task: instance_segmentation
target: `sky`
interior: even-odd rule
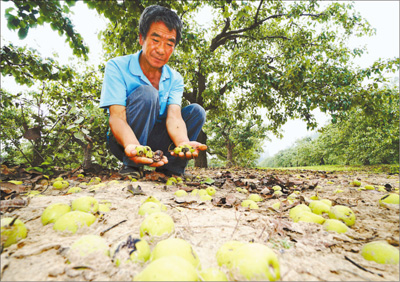
[[[364,54],[362,58],[354,61],[362,67],[366,67],[379,58],[388,58],[399,57],[399,1],[354,1],[355,8],[376,29],[376,35],[371,37],[359,38],[355,38],[348,43],[352,47],[367,46],[367,50],[368,54]],[[53,53],[58,53],[58,59],[61,64],[68,64],[71,60],[76,62],[78,59],[72,55],[72,50],[65,41],[65,37],[60,36],[47,25],[38,27],[29,31],[28,35],[24,40],[20,40],[17,35],[17,32],[8,30],[4,12],[7,8],[13,6],[12,2],[1,2],[1,46],[8,44],[9,41],[18,46],[27,46],[38,50],[43,57],[54,57]],[[74,13],[70,18],[75,27],[76,31],[80,33],[90,48],[89,61],[90,64],[96,64],[101,60],[102,52],[102,46],[101,42],[98,38],[98,32],[105,28],[107,21],[98,15],[96,11],[88,9],[86,5],[82,2],[78,2],[72,9]],[[279,139],[271,135],[271,141],[264,143],[264,156],[268,155],[272,156],[280,151],[293,145],[295,141],[304,137],[314,134],[317,131],[307,131],[306,124],[299,120],[289,120],[282,128],[283,138]],[[22,87],[16,84],[12,79],[1,77],[1,84],[3,88],[13,92],[17,89],[20,91],[27,90],[27,87]],[[206,26],[211,21],[210,14],[206,9],[197,18],[198,22]],[[329,117],[316,110],[315,115],[320,128],[329,122]]]

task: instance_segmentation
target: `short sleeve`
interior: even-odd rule
[[[180,74],[176,72],[175,75],[171,88],[167,102],[167,105],[176,104],[181,105],[184,88],[184,83],[183,78]]]
[[[121,105],[126,106],[126,97],[127,89],[125,81],[124,83],[123,75],[121,71],[115,61],[109,60],[106,65],[104,78],[102,88],[100,102],[100,108],[107,108],[112,105]]]

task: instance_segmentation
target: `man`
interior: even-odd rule
[[[101,96],[100,107],[108,109],[110,131],[107,139],[110,150],[124,165],[119,173],[137,178],[143,177],[143,166],[148,165],[168,175],[183,175],[189,159],[197,157],[200,150],[205,150],[207,146],[195,141],[205,121],[205,110],[197,104],[193,104],[181,109],[181,102],[184,86],[182,76],[177,72],[166,65],[181,37],[182,22],[176,13],[162,6],[154,5],[146,8],[142,13],[139,24],[139,40],[142,50],[135,54],[114,58],[107,62]],[[150,158],[139,156],[136,147],[142,145],[148,145],[153,151],[162,150],[165,156],[159,161],[154,161]],[[172,147],[188,144],[194,148],[195,152],[177,155],[168,152]]]

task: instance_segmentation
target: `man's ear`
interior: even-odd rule
[[[139,33],[139,43],[142,47],[144,42],[144,41],[141,33]]]

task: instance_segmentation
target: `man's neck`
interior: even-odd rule
[[[142,53],[139,58],[139,63],[143,73],[148,79],[151,83],[156,89],[159,89],[159,83],[161,76],[162,72],[162,68],[154,68],[150,66],[142,56]]]

